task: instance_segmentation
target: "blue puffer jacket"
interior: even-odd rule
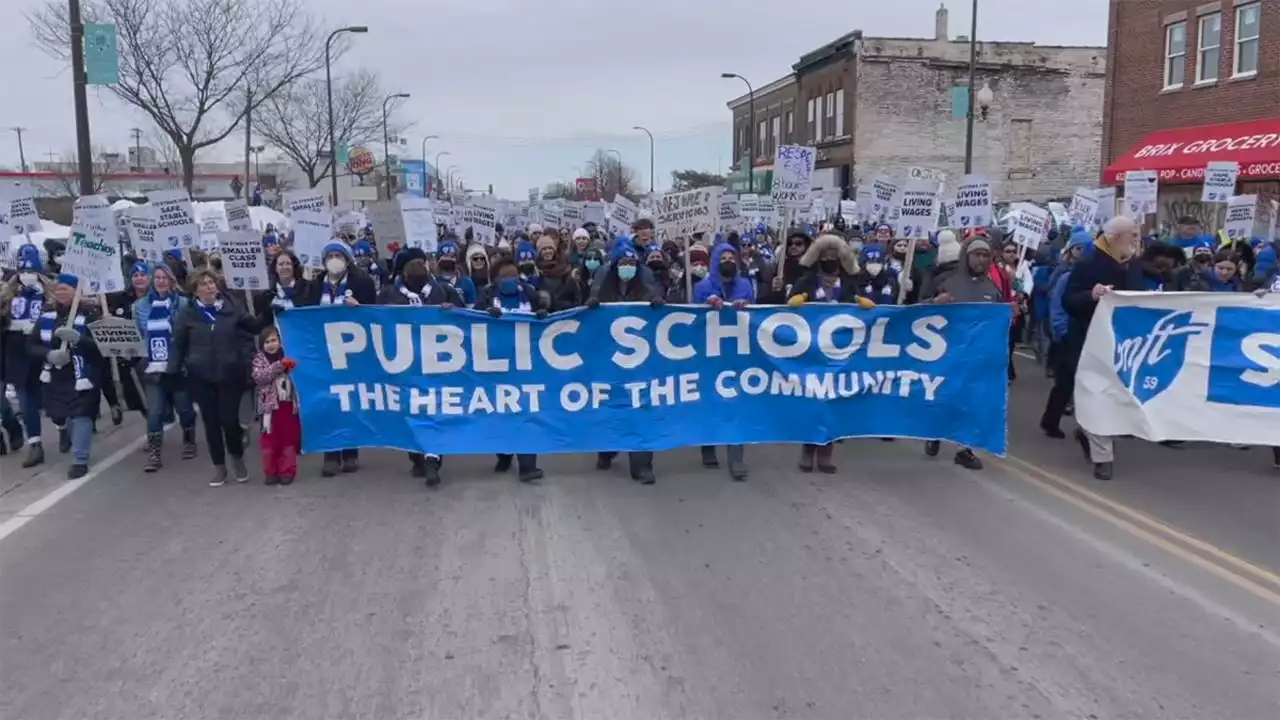
[[[1050,318],[1053,340],[1060,342],[1066,338],[1069,326],[1069,317],[1063,304],[1063,299],[1071,272],[1068,268],[1059,275],[1050,292]]]
[[[735,276],[726,288],[719,271],[721,256],[727,252],[737,255],[736,250],[726,242],[715,246],[711,254],[708,275],[695,286],[692,302],[696,304],[704,303],[713,296],[719,297],[727,303],[742,300],[750,303],[755,301],[755,284],[740,274]]]

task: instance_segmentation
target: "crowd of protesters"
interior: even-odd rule
[[[1075,371],[1094,307],[1101,296],[1113,290],[1268,292],[1279,287],[1275,249],[1206,238],[1189,218],[1170,241],[1142,240],[1133,221],[1117,217],[1097,236],[1081,228],[1059,227],[1034,254],[1003,236],[999,229],[941,230],[928,241],[903,241],[885,224],[848,228],[839,217],[821,229],[795,228],[777,238],[762,226],[751,232],[658,241],[651,220],[637,220],[630,235],[613,235],[593,225],[559,229],[533,224],[486,247],[441,225],[437,252],[392,247],[380,255],[370,229],[357,236],[336,237],[324,248],[320,268],[305,270],[284,235],[269,227],[263,238],[270,288],[247,296],[226,289],[217,253],[172,252],[153,265],[126,258],[129,290],[100,298],[77,293],[78,279],[59,271],[60,243],[22,246],[0,286],[0,380],[12,388],[20,412],[3,396],[0,454],[25,449],[24,468],[46,462],[41,415],[56,427],[59,452],[73,454],[69,477],[85,476],[103,398],[117,425],[127,410],[146,416],[146,472],[160,471],[166,461],[165,425],[176,421],[181,431],[180,460],[191,461],[200,455],[197,419],[202,427],[204,450],[213,467],[210,487],[251,479],[246,454],[256,438],[265,484],[290,485],[297,476],[301,437],[292,361],[275,326],[276,316],[297,307],[338,304],[461,307],[534,316],[616,302],[703,304],[711,307],[845,302],[863,308],[889,304],[979,302],[1011,304],[1015,310],[1009,337],[1008,381],[1015,381],[1013,349],[1027,343],[1055,381],[1040,426],[1050,437],[1063,438],[1062,417],[1070,414]],[[105,359],[85,327],[104,314],[134,320],[143,338],[147,356],[133,360]],[[1111,441],[1076,429],[1075,435],[1099,480],[1112,478]],[[499,454],[494,467],[529,483],[543,477],[536,455]],[[831,445],[802,445],[797,465],[805,472],[837,473]],[[442,457],[428,452],[409,454],[410,473],[432,487],[441,483]],[[358,449],[325,453],[320,474],[328,477],[360,470]],[[654,453],[629,452],[629,476],[644,485],[656,482]],[[739,482],[749,477],[745,447],[725,448],[728,475]],[[958,448],[953,462],[974,471],[983,466],[969,448]],[[702,447],[702,465],[719,468],[717,447]],[[617,453],[600,452],[596,467],[610,469]],[[936,457],[941,443],[927,440],[923,452]]]

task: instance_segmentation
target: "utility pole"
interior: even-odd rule
[[[79,181],[79,192],[81,196],[94,195],[94,185],[90,131],[87,104],[87,77],[84,61],[84,28],[79,0],[68,0],[74,105],[77,140],[77,154]]]
[[[140,128],[135,127],[131,129],[131,135],[134,141],[135,161],[136,172],[140,174],[145,172],[145,168],[142,160],[141,151],[141,139],[143,132]]]
[[[18,142],[18,147],[20,155],[20,162],[21,172],[24,173],[28,172],[28,168],[25,159],[25,155],[23,139],[23,132],[27,129],[22,127],[13,127],[12,130],[16,133]]]
[[[243,187],[246,204],[250,203],[252,199],[252,190],[250,186],[250,156],[252,148],[251,134],[252,120],[253,96],[252,89],[247,89],[246,94],[245,133],[244,178]]]

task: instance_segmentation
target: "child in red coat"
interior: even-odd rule
[[[259,350],[252,362],[252,376],[257,389],[257,405],[261,428],[260,440],[262,464],[267,485],[290,485],[295,478],[297,471],[297,458],[301,440],[301,430],[295,389],[289,374],[297,362],[284,356],[281,340],[277,328],[272,326],[263,330],[259,339]]]

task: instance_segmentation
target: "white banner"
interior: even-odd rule
[[[1212,161],[1207,164],[1202,191],[1202,202],[1211,203],[1226,203],[1228,199],[1235,195],[1235,188],[1239,172],[1239,163],[1231,161]]]
[[[596,224],[598,226],[604,223],[606,215],[605,203],[602,201],[585,203],[583,207],[582,218],[583,225],[590,223]]]
[[[1094,196],[1096,203],[1094,218],[1092,229],[1096,231],[1101,229],[1108,221],[1115,217],[1116,211],[1116,190],[1113,186],[1094,189]]]
[[[293,249],[303,267],[317,269],[323,266],[323,248],[333,238],[332,219],[331,214],[303,210],[294,213],[291,218],[294,234]]]
[[[715,232],[719,222],[719,201],[724,189],[719,187],[706,187],[693,190],[665,194],[659,199],[655,224],[657,230],[664,233],[670,239],[688,237],[697,232]]]
[[[413,248],[419,248],[433,255],[438,249],[438,233],[432,201],[425,198],[406,196],[398,200],[400,213],[405,235],[405,246]]]
[[[124,288],[123,275],[113,214],[105,197],[92,195],[79,197],[75,202],[71,230],[65,253],[61,260],[61,271],[76,276],[81,282],[80,291],[85,295],[118,292]]]
[[[745,193],[738,196],[739,205],[741,213],[746,217],[754,219],[759,217],[760,212],[759,201],[759,195],[752,193]]]
[[[788,208],[802,209],[810,206],[811,200],[810,192],[816,160],[816,151],[814,147],[794,145],[782,145],[777,148],[772,188],[772,196],[777,206]]]
[[[148,194],[148,200],[157,212],[157,226],[155,238],[163,252],[173,249],[186,249],[194,246],[200,234],[191,200],[185,189],[155,191]]]
[[[937,181],[929,178],[909,179],[899,195],[901,199],[896,228],[896,238],[926,240],[930,232],[936,228],[940,211]]]
[[[992,192],[990,183],[985,177],[978,175],[965,175],[957,185],[954,199],[955,215],[950,218],[950,226],[957,228],[971,228],[988,227],[992,225],[993,211],[991,196]]]
[[[1271,294],[1260,299],[1249,293],[1143,293],[1115,292],[1104,297],[1097,306],[1078,368],[1075,389],[1076,418],[1084,428],[1097,435],[1116,436],[1131,435],[1152,441],[1184,440],[1280,447],[1280,295]]]
[[[229,231],[219,233],[218,239],[222,260],[223,273],[229,287],[235,290],[256,291],[268,289],[268,278],[267,263],[261,237],[257,232],[251,231]]]

